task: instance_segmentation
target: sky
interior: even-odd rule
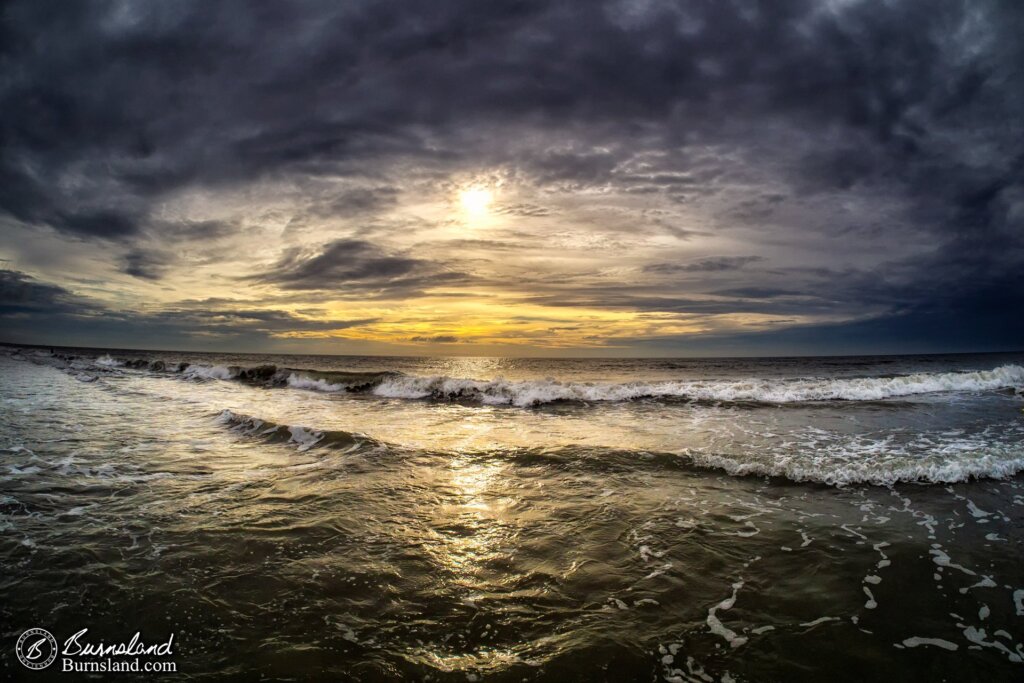
[[[44,3],[16,0],[0,5],[0,342],[136,348],[343,354],[567,356],[807,355],[1009,350],[1024,346],[1024,3],[924,0],[619,1],[241,2],[172,1]]]

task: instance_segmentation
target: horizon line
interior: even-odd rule
[[[10,342],[0,340],[0,346],[24,348],[90,350],[141,353],[188,353],[218,355],[255,355],[301,357],[362,358],[496,358],[538,360],[696,360],[765,359],[865,358],[979,355],[1014,354],[1024,354],[1024,348],[1007,350],[928,352],[852,353],[794,354],[677,356],[667,355],[645,356],[547,356],[459,355],[437,354],[410,355],[398,354],[307,353],[252,351],[221,351],[207,350],[89,346],[75,346]]]

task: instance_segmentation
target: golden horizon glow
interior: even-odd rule
[[[327,314],[328,318],[364,317],[380,319],[362,326],[335,330],[307,330],[278,333],[275,337],[295,339],[338,339],[389,344],[397,346],[424,345],[456,351],[470,347],[486,347],[556,349],[611,349],[625,347],[630,339],[664,335],[690,335],[726,330],[760,330],[772,328],[772,317],[764,314],[734,314],[702,315],[656,312],[614,311],[593,307],[565,308],[531,304],[514,298],[466,299],[457,300],[426,297],[416,304],[404,305],[400,316],[395,316],[393,310],[373,304],[341,306]],[[801,317],[794,322],[810,322],[808,318]]]
[[[693,207],[662,209],[638,230],[633,196],[581,194],[570,190],[547,192],[497,171],[477,171],[473,174],[409,187],[375,224],[360,227],[361,215],[333,217],[334,205],[305,214],[291,187],[270,183],[259,187],[263,208],[255,213],[250,206],[253,188],[211,194],[184,192],[161,220],[239,222],[239,233],[214,237],[207,243],[226,258],[212,262],[202,251],[181,251],[178,266],[159,271],[159,279],[128,279],[116,272],[99,272],[94,280],[105,286],[74,282],[74,291],[126,312],[144,291],[147,311],[171,311],[182,319],[200,318],[206,325],[187,334],[204,343],[225,343],[239,335],[235,327],[263,337],[275,350],[405,354],[426,352],[456,355],[514,355],[625,352],[641,341],[671,343],[689,337],[769,331],[786,326],[842,321],[843,315],[799,315],[749,310],[744,302],[734,312],[723,306],[731,297],[715,293],[735,283],[739,267],[701,270],[706,254],[745,254],[749,246],[726,232],[674,235],[659,229],[662,224],[702,227],[706,217]],[[661,293],[664,287],[687,290],[680,310],[658,310],[661,301],[672,307],[674,298]],[[260,277],[263,271],[297,275],[295,280]],[[345,180],[325,184],[344,197]]]

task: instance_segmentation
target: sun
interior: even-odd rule
[[[461,191],[459,196],[461,204],[467,213],[474,216],[481,216],[486,214],[493,198],[492,192],[487,188],[478,186],[474,186]]]

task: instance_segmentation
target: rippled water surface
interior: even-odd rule
[[[179,677],[187,679],[608,681],[923,680],[1022,680],[1024,642],[1024,358],[1020,355],[837,359],[584,361],[225,356],[10,348],[0,353],[0,618],[6,643],[30,626],[87,626],[97,634],[175,634]],[[28,677],[12,657],[3,656],[0,677]]]

